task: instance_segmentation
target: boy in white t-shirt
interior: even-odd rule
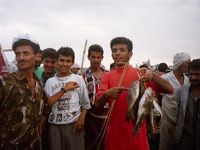
[[[71,48],[67,47],[61,47],[58,51],[58,63],[57,67],[58,73],[53,77],[47,80],[45,87],[45,90],[49,98],[48,102],[52,107],[52,111],[49,117],[48,122],[50,123],[49,134],[49,142],[51,150],[64,150],[68,149],[73,150],[84,150],[84,128],[85,116],[89,108],[90,110],[90,104],[87,89],[84,81],[82,77],[71,73],[70,69],[74,62],[74,52]]]

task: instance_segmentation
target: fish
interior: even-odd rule
[[[142,122],[143,122],[149,113],[153,105],[153,101],[154,97],[153,98],[154,92],[152,89],[153,88],[148,87],[144,92],[144,93],[141,98],[139,104],[139,106],[137,116],[137,120],[133,129],[132,134],[134,137],[138,131],[139,133],[139,131],[141,127]]]
[[[136,109],[136,101],[139,95],[139,85],[140,85],[138,80],[134,80],[136,81],[133,81],[129,89],[128,90],[128,109],[126,117],[126,119],[129,123],[131,118],[132,118],[132,122],[135,122],[136,118],[135,114],[134,116],[134,112]]]

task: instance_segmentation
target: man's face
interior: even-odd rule
[[[195,85],[200,86],[200,70],[195,69],[191,68],[189,71],[189,77],[191,85]]]
[[[129,62],[130,59],[132,55],[132,52],[130,52],[129,53],[128,48],[126,44],[115,44],[117,45],[113,45],[112,48],[112,57],[115,63],[118,64],[123,64]]]
[[[23,46],[18,46],[15,50],[17,65],[20,70],[24,70],[33,69],[34,71],[36,61],[36,57],[37,57],[35,53],[34,52],[34,51],[31,46],[27,45]]]
[[[61,76],[65,76],[71,73],[70,70],[70,69],[74,62],[73,61],[72,57],[71,56],[67,56],[59,55],[58,60],[57,68],[59,73]]]
[[[48,57],[47,58],[43,58],[43,62],[42,60],[45,74],[49,74],[55,72],[56,67],[57,63],[57,59]]]
[[[93,51],[90,53],[90,56],[88,56],[88,60],[89,58],[91,68],[95,68],[95,69],[100,67],[102,59],[103,59],[103,54],[101,52],[97,52]]]
[[[36,67],[39,67],[41,65],[42,59],[42,54],[43,53],[39,52],[35,55],[37,56],[36,59]]]
[[[190,61],[186,61],[188,62],[185,62],[178,67],[179,70],[183,73],[187,73],[188,72],[188,68],[190,63]]]

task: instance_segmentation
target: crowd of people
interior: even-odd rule
[[[111,40],[110,45],[113,61],[110,66],[110,70],[106,70],[102,63],[104,56],[104,50],[100,45],[96,44],[89,46],[87,57],[91,65],[84,70],[75,62],[75,57],[74,50],[70,47],[62,47],[57,50],[53,48],[48,48],[41,50],[38,42],[29,35],[25,34],[13,38],[12,47],[16,57],[16,64],[9,65],[3,53],[2,46],[0,49],[2,59],[0,67],[0,150],[192,150],[200,150],[200,59],[191,59],[190,55],[184,52],[179,52],[172,57],[173,67],[171,70],[166,63],[160,63],[156,70],[152,70],[150,66],[142,65],[138,68],[132,66],[129,61],[133,53],[133,45],[131,40],[125,37],[116,37]],[[160,115],[154,110],[155,128],[151,129],[150,119],[147,117],[142,123],[139,131],[133,136],[132,132],[135,125],[135,121],[127,121],[126,116],[128,109],[128,90],[134,81],[139,81],[144,88],[150,88],[154,90],[154,95],[157,99],[162,111]]]

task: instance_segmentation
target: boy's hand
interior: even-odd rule
[[[79,87],[78,83],[73,81],[69,81],[71,82],[67,82],[64,87],[65,90],[68,91],[73,90]]]

